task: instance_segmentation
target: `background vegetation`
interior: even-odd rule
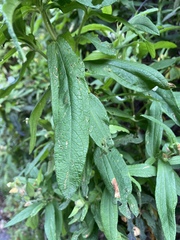
[[[180,163],[179,153],[180,149],[179,140],[180,111],[179,82],[180,75],[179,64],[180,39],[179,30],[179,1],[172,2],[166,1],[88,0],[51,0],[23,0],[17,1],[7,0],[0,4],[1,19],[0,36],[1,51],[0,96],[0,183],[2,206],[2,218],[7,221],[8,232],[15,239],[46,239],[50,240],[65,239],[106,239],[110,240],[131,239],[165,239],[170,240],[178,238],[179,226],[179,212],[178,197],[180,193],[179,167]]]

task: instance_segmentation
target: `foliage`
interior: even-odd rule
[[[9,82],[2,81],[0,91],[0,129],[2,137],[0,141],[1,152],[0,159],[8,176],[3,182],[9,182],[10,192],[21,196],[21,210],[5,226],[10,227],[26,219],[26,226],[36,233],[36,238],[52,240],[61,239],[97,239],[102,232],[108,240],[135,239],[138,235],[142,239],[151,238],[171,240],[176,237],[176,219],[177,195],[180,195],[180,180],[178,174],[180,145],[177,131],[172,131],[180,125],[179,90],[178,44],[179,0],[173,4],[165,1],[140,3],[135,1],[93,0],[44,1],[24,0],[15,1],[7,0],[0,6],[1,15],[0,42],[3,47],[1,65],[3,69],[2,79],[8,78]],[[13,167],[13,175],[9,174]]]

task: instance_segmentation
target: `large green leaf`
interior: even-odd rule
[[[88,7],[96,8],[98,9],[103,7],[106,6],[113,4],[113,3],[117,1],[115,0],[78,0],[76,1]]]
[[[32,112],[30,116],[29,122],[30,128],[30,134],[31,136],[30,139],[29,152],[30,154],[35,146],[36,142],[36,135],[38,122],[43,110],[45,105],[47,101],[50,96],[50,89],[48,89],[42,96],[36,105]]]
[[[157,179],[156,186],[155,195],[156,203],[159,215],[162,225],[163,230],[165,237],[166,240],[170,240],[175,239],[176,233],[176,232],[175,210],[177,202],[176,185],[175,179],[174,172],[172,168],[169,164],[159,160],[158,163]]]
[[[38,207],[43,205],[42,204],[41,202],[39,203],[35,203],[24,209],[13,218],[5,225],[5,227],[9,227],[18,223],[26,219],[31,216],[32,213],[34,209],[38,208],[36,207],[40,208]]]
[[[149,157],[154,156],[156,156],[160,150],[160,148],[162,137],[163,131],[163,127],[156,123],[152,121],[149,121],[148,124],[145,137],[146,145],[146,150],[147,154]],[[159,120],[160,121],[162,121],[162,115],[161,106],[159,102],[155,101],[153,101],[148,112],[149,115]]]
[[[123,203],[127,203],[127,199],[130,193],[131,193],[132,187],[128,171],[126,164],[121,155],[118,151],[117,149],[113,148],[107,153],[103,153],[105,152],[99,148],[97,148],[94,155],[94,160],[97,167],[108,190],[111,194],[113,196],[118,199]]]
[[[48,204],[45,209],[45,221],[44,226],[46,235],[48,240],[57,240],[56,237],[56,228],[55,215],[55,211],[54,206],[52,202],[48,203]]]
[[[117,229],[118,217],[118,210],[117,203],[116,205],[113,201],[113,197],[112,196],[106,188],[105,189],[103,193],[100,208],[100,212],[102,223],[104,229],[104,233],[107,239],[110,240],[117,240],[118,233]]]
[[[106,151],[108,150],[108,148],[113,146],[113,143],[109,129],[108,122],[109,121],[106,110],[102,104],[96,96],[92,94],[90,94],[90,125],[89,132],[90,130],[90,135],[94,141],[98,146]]]
[[[51,43],[48,48],[48,64],[51,82],[52,107],[55,133],[55,145],[54,152],[56,173],[58,184],[62,194],[66,198],[70,198],[77,189],[79,185],[85,161],[89,140],[89,97],[87,85],[84,78],[85,71],[83,63],[72,50],[67,42],[63,38],[59,38],[56,42]]]
[[[99,77],[106,77],[112,78],[118,82],[118,83],[127,88],[140,92],[148,91],[157,86],[164,89],[169,89],[169,86],[167,81],[163,76],[163,75],[154,69],[150,67],[143,64],[128,61],[120,60],[112,60],[110,61],[94,61],[86,63],[86,66],[92,76]]]

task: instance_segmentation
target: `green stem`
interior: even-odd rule
[[[77,49],[79,36],[80,36],[81,32],[82,29],[85,24],[85,23],[87,20],[89,16],[88,13],[87,9],[84,13],[84,15],[81,23],[78,30],[77,37],[76,45],[75,49]]]
[[[47,30],[48,30],[49,33],[54,41],[55,39],[56,41],[57,37],[56,32],[55,32],[49,19],[45,10],[43,9],[42,8],[41,13],[42,17]]]

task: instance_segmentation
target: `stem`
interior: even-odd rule
[[[49,33],[54,41],[55,39],[56,41],[57,37],[56,32],[55,32],[49,19],[45,10],[43,9],[42,8],[41,13],[42,17],[47,30],[48,30]]]
[[[88,18],[89,14],[88,16],[88,12],[87,9],[84,13],[84,15],[81,23],[78,30],[77,37],[76,45],[75,49],[77,49],[78,44],[78,40],[81,33],[81,31],[85,23]]]

